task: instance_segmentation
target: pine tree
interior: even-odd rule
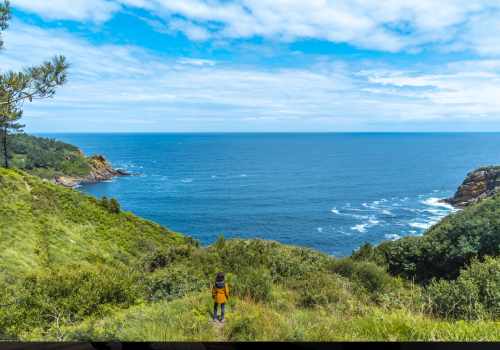
[[[1,148],[4,159],[3,166],[9,167],[8,156],[8,137],[9,133],[18,132],[22,130],[23,126],[17,122],[22,118],[22,108],[24,103],[39,99],[50,98],[54,96],[57,87],[61,86],[66,82],[68,65],[64,56],[56,56],[49,61],[45,62],[39,66],[28,68],[21,72],[13,72],[11,71],[0,74],[0,118]],[[5,0],[0,5],[0,31],[7,29],[10,18],[10,6],[9,1]],[[4,46],[0,37],[0,49]]]

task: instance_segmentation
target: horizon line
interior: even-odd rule
[[[469,134],[478,133],[491,134],[500,133],[500,130],[496,131],[37,131],[23,132],[27,134],[37,134],[41,135],[46,134],[442,134],[471,133]]]

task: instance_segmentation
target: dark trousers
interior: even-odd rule
[[[221,307],[221,320],[224,320],[225,310],[225,306],[224,302],[223,304],[214,303],[214,311],[213,315],[214,320],[217,320],[218,318],[217,314],[218,310],[218,305],[222,306]]]

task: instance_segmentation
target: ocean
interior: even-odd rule
[[[336,256],[348,255],[365,242],[375,243],[412,235],[420,235],[429,227],[454,210],[450,206],[440,203],[439,199],[451,196],[470,170],[483,165],[500,164],[500,133],[289,133],[97,134],[43,134],[78,146],[87,154],[102,154],[117,168],[121,168],[137,175],[82,187],[78,189],[97,197],[105,196],[117,198],[124,209],[200,240],[204,244],[211,244],[221,233],[226,237],[262,238],[314,248]]]

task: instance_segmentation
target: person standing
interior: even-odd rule
[[[224,322],[225,312],[225,305],[229,298],[229,289],[227,284],[225,281],[225,277],[223,272],[218,272],[216,276],[215,283],[212,289],[212,294],[214,301],[214,307],[213,320],[215,321],[219,320],[218,317],[218,307],[220,304],[221,313],[220,322]]]

